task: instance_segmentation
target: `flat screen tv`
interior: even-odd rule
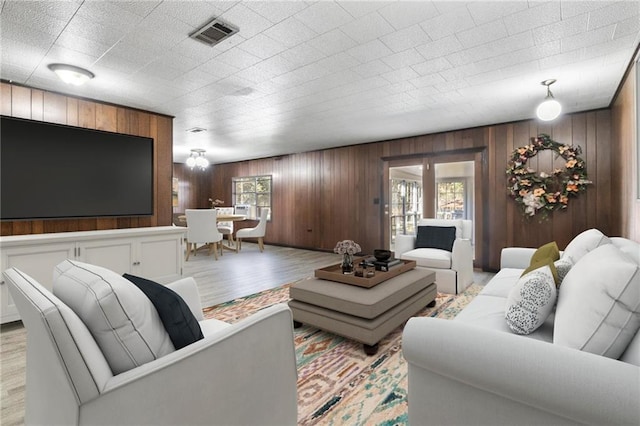
[[[0,219],[7,220],[50,219],[116,216],[153,216],[154,183],[153,138],[94,130],[30,120],[0,116]]]

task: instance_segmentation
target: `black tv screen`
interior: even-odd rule
[[[0,122],[0,219],[5,220],[69,218],[113,216],[144,216],[153,215],[154,180],[153,165],[153,139],[149,138],[2,116]]]

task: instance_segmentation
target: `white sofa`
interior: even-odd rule
[[[68,305],[20,270],[13,268],[5,270],[4,275],[27,331],[26,392],[25,424],[72,425],[86,424],[125,425],[216,425],[295,425],[297,421],[297,376],[291,312],[285,304],[269,307],[233,324],[211,319],[204,319],[197,286],[193,278],[185,278],[167,286],[180,295],[199,323],[204,338],[176,350],[171,346],[169,353],[120,373],[113,373],[107,352],[102,350],[91,321],[86,324]],[[129,326],[110,330],[108,335],[116,335],[131,348],[135,346],[132,337],[122,338],[125,333],[144,335],[146,346],[152,346],[148,328],[144,325],[132,331]],[[136,322],[152,314],[140,304],[127,304],[121,292],[114,304],[122,305]],[[114,307],[101,311],[113,320],[116,316]],[[73,291],[79,299],[89,299],[90,294]],[[96,267],[91,279],[106,273]],[[73,277],[74,282],[81,279],[78,274]],[[74,261],[80,267],[91,267]]]
[[[473,281],[473,254],[471,242],[472,238],[472,221],[459,219],[452,220],[438,219],[421,219],[418,223],[418,227],[422,226],[445,227],[456,227],[456,237],[453,243],[452,251],[435,248],[416,248],[416,235],[396,235],[395,247],[395,257],[405,260],[415,260],[418,268],[427,268],[436,272],[436,282],[439,292],[457,294],[465,290]]]
[[[640,244],[627,239],[603,237],[614,247],[582,250],[582,262],[577,260],[560,285],[555,310],[536,331],[526,336],[514,334],[505,321],[506,306],[512,288],[522,281],[520,277],[536,249],[522,248],[507,248],[502,251],[501,270],[453,321],[430,318],[412,318],[406,325],[403,336],[403,354],[408,363],[408,411],[410,424],[457,425],[557,425],[561,424],[626,425],[640,425],[640,334],[637,329],[640,317]],[[591,345],[596,341],[604,342],[597,332],[608,326],[605,321],[599,325],[591,324],[593,315],[604,315],[621,309],[625,311],[626,347],[619,347],[620,356],[615,359],[601,354]],[[623,262],[629,276],[621,292],[603,290],[608,286],[615,287],[621,268],[607,271],[607,265],[614,265],[605,255],[612,252],[621,257],[614,262]],[[584,340],[583,351],[573,347],[572,339],[580,337],[589,326],[596,330]],[[607,300],[609,309],[588,306]],[[623,335],[623,330],[613,333],[612,341]],[[567,257],[570,244],[561,258]],[[622,304],[623,293],[628,299]],[[614,344],[606,341],[607,348]]]

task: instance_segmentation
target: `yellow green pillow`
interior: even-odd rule
[[[530,265],[532,264],[548,258],[553,262],[560,258],[559,250],[557,245],[555,241],[546,244],[538,248],[533,255],[530,261]]]
[[[528,273],[545,266],[549,266],[555,282],[556,286],[559,286],[560,281],[557,270],[554,264],[554,261],[550,258],[546,258],[544,259],[538,259],[535,263],[532,261],[528,268],[525,269],[521,275],[521,278]]]

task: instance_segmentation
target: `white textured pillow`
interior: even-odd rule
[[[555,281],[550,266],[547,265],[532,271],[521,277],[509,293],[507,300],[505,312],[505,318],[510,329],[517,334],[530,334],[542,325],[553,309],[557,296]]]
[[[569,258],[574,264],[580,260],[584,255],[598,247],[605,244],[609,244],[612,242],[600,231],[593,228],[582,232],[578,235],[568,244],[563,253],[562,258]]]
[[[565,278],[560,288],[554,326],[554,343],[612,358],[618,359],[640,327],[640,267],[631,259],[612,244],[606,244],[584,255],[571,269]]]
[[[557,287],[559,287],[569,271],[573,266],[573,262],[569,257],[565,258],[564,257],[554,262],[556,269],[558,277],[558,282]]]
[[[55,267],[54,274],[53,292],[82,319],[101,349],[113,373],[118,374],[163,356],[174,351],[174,347],[153,304],[139,288],[129,281],[116,273],[104,268],[76,261],[66,260]]]

